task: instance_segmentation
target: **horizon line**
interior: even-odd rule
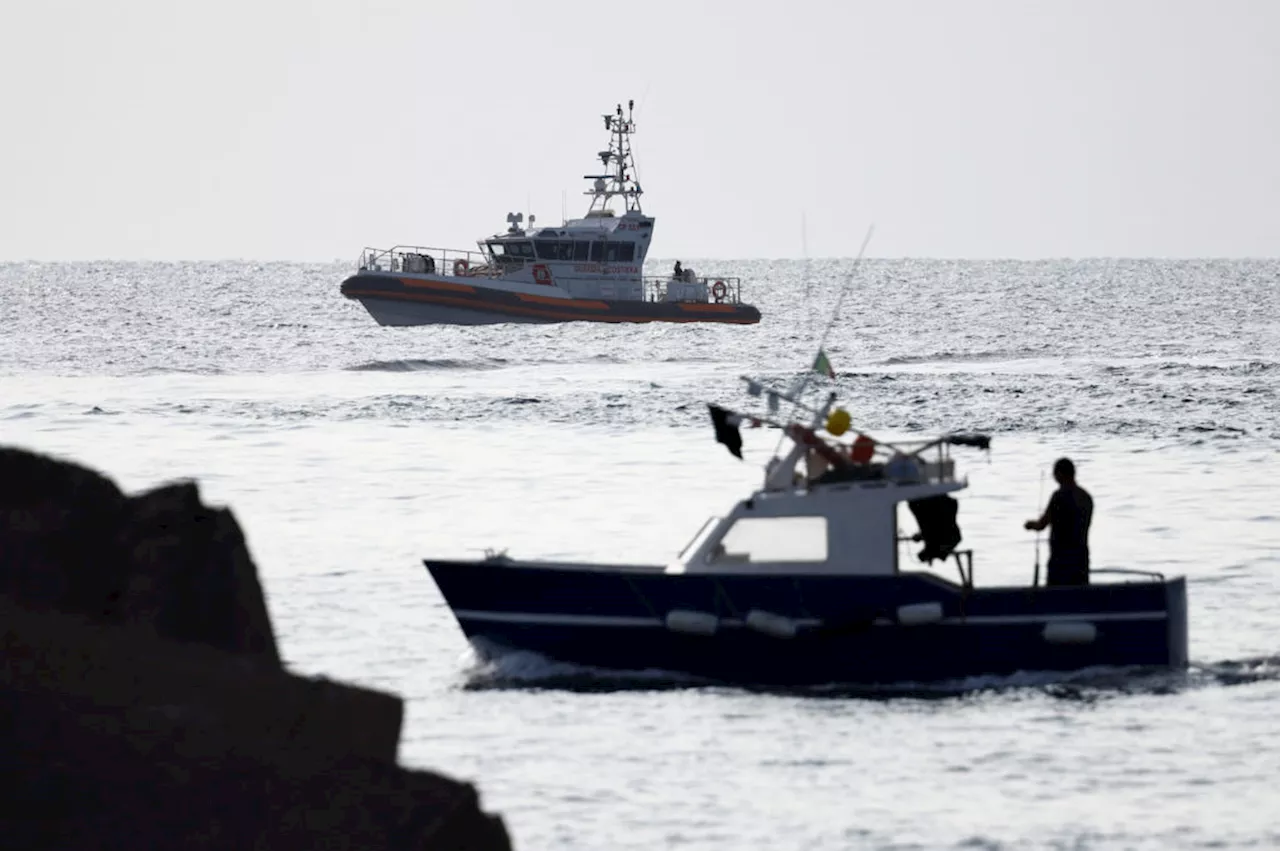
[[[1157,261],[1176,262],[1199,261],[1278,261],[1280,255],[1127,255],[961,256],[932,255],[864,256],[864,261],[998,262],[1018,262]],[[135,263],[175,264],[182,263],[330,264],[354,264],[359,261],[340,257],[327,259],[305,258],[266,258],[242,256],[168,258],[144,257],[114,257],[104,256],[66,259],[32,257],[20,258],[0,258],[0,264],[9,265],[34,264]],[[671,260],[688,257],[690,262],[764,262],[793,261],[797,262],[855,260],[855,255],[791,256],[705,256],[672,254],[668,256],[657,255],[646,259],[645,266],[654,260]]]

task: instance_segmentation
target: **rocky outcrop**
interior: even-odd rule
[[[229,511],[203,505],[195,483],[177,483],[131,497],[91,469],[16,449],[0,449],[0,753],[0,833],[9,847],[37,848],[504,849],[511,847],[501,819],[482,812],[474,787],[435,773],[402,768],[395,763],[404,705],[393,695],[290,673],[283,668],[260,584],[239,526]]]

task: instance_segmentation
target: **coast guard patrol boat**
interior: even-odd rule
[[[702,322],[753,324],[760,321],[759,309],[741,301],[741,280],[732,276],[699,276],[693,269],[681,269],[666,277],[645,277],[643,270],[656,219],[643,213],[629,138],[635,129],[629,102],[625,118],[620,104],[615,113],[602,116],[610,137],[609,148],[598,153],[603,172],[584,177],[593,183],[585,194],[592,198],[585,216],[550,227],[535,228],[532,214],[525,229],[522,213],[508,213],[508,231],[478,241],[479,252],[408,246],[363,250],[356,273],[341,283],[341,294],[362,304],[380,325],[396,325],[591,322]],[[622,199],[622,210],[614,210],[613,200]]]
[[[738,684],[782,685],[917,683],[1029,671],[1069,671],[1098,666],[1186,668],[1188,648],[1185,578],[1140,571],[1094,570],[1090,585],[1042,587],[1038,575],[1024,587],[980,587],[975,584],[973,550],[961,550],[954,494],[968,485],[956,476],[952,447],[990,448],[985,434],[948,434],[914,444],[892,444],[851,431],[848,413],[834,406],[834,392],[819,408],[808,408],[788,391],[767,390],[762,383],[747,379],[750,394],[775,396],[812,415],[810,422],[778,422],[709,406],[716,438],[741,459],[741,423],[765,423],[783,429],[791,448],[766,464],[763,486],[734,505],[723,518],[711,518],[669,565],[587,564],[518,560],[500,554],[469,562],[427,558],[424,563],[464,633],[483,657],[493,658],[517,649],[575,665],[624,671],[662,670]],[[919,526],[909,537],[897,530],[904,504]],[[914,542],[924,544],[914,560],[899,555]],[[950,576],[927,569],[934,562],[956,567]],[[1119,574],[1122,581],[1096,581],[1108,574]]]

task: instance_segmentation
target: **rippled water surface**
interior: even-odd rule
[[[711,274],[739,275],[765,318],[754,328],[598,326],[384,329],[336,292],[343,264],[0,264],[0,441],[64,455],[102,469],[130,490],[195,476],[208,500],[231,505],[249,535],[284,652],[293,668],[393,690],[409,701],[401,760],[475,781],[487,807],[503,814],[519,848],[1267,848],[1280,846],[1280,631],[1275,627],[1280,590],[1280,263],[1235,261],[867,262],[850,281],[851,261],[685,262]],[[511,658],[496,669],[477,665],[420,561],[428,555],[475,556],[492,546],[519,556],[666,562],[704,522],[757,484],[777,433],[748,430],[745,463],[714,442],[704,402],[745,405],[739,374],[789,381],[803,371],[847,281],[847,295],[827,342],[839,391],[859,427],[887,435],[979,428],[994,435],[993,452],[958,455],[972,487],[961,495],[960,522],[983,583],[1028,583],[1036,551],[1022,525],[1053,486],[1040,475],[1058,454],[1071,454],[1096,501],[1094,563],[1187,575],[1193,667],[1175,676],[1102,671],[866,691],[771,694],[565,669],[536,658]]]

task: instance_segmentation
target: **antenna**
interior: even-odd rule
[[[610,136],[608,148],[597,152],[596,156],[602,164],[601,173],[584,175],[584,179],[593,181],[592,189],[582,193],[592,197],[587,216],[611,214],[610,206],[614,196],[623,196],[626,213],[642,213],[639,197],[642,192],[630,143],[630,135],[635,132],[635,100],[627,101],[627,113],[623,112],[623,103],[616,103],[614,113],[601,115]]]

